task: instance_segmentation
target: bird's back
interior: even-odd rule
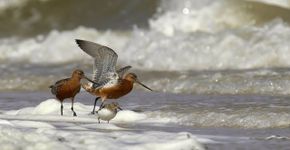
[[[66,98],[70,98],[75,96],[80,90],[80,88],[81,86],[79,81],[70,79],[71,78],[67,78],[67,79],[60,80],[55,83],[54,85],[50,86],[51,88],[51,93],[55,95],[61,101],[62,101]]]

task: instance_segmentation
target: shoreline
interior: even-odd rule
[[[146,132],[160,132],[168,134],[190,133],[193,136],[198,138],[200,142],[204,144],[208,149],[213,150],[223,149],[223,150],[255,148],[260,149],[277,149],[290,146],[290,140],[287,139],[290,132],[287,127],[283,128],[246,128],[224,127],[200,127],[187,125],[171,122],[166,122],[166,118],[159,120],[148,115],[151,111],[155,111],[167,102],[172,103],[172,99],[176,101],[184,99],[193,98],[201,102],[202,99],[212,98],[216,100],[225,99],[235,96],[223,95],[200,95],[198,96],[194,95],[162,93],[150,93],[139,91],[135,91],[131,94],[122,98],[119,102],[123,105],[127,112],[130,111],[129,116],[136,116],[146,114],[147,118],[144,121],[137,119],[135,123],[128,120],[130,122],[123,122],[117,119],[108,125],[104,123],[99,126],[96,118],[95,121],[81,117],[78,119],[84,122],[72,121],[68,121],[72,118],[69,110],[67,108],[67,116],[63,117],[69,122],[60,122],[58,114],[58,104],[56,107],[56,114],[48,115],[46,119],[39,119],[41,116],[28,115],[27,120],[24,114],[17,116],[22,119],[17,119],[17,117],[10,116],[10,118],[1,117],[5,113],[14,110],[18,111],[19,109],[24,111],[29,108],[36,109],[41,102],[44,102],[53,97],[49,92],[43,91],[39,92],[1,92],[0,98],[1,103],[0,108],[1,111],[0,120],[6,120],[9,122],[40,122],[55,127],[60,130],[75,128],[89,130],[89,132],[112,132],[110,128],[121,130],[123,130],[132,134]],[[81,106],[84,104],[89,110],[86,110],[88,114],[92,106],[93,100],[94,97],[82,91],[76,98],[76,104]],[[254,98],[259,99],[259,96],[248,96],[243,97],[246,98]],[[153,108],[149,104],[157,104]],[[65,108],[69,106],[69,100]],[[213,105],[218,104],[218,102],[214,102]],[[81,114],[86,116],[86,112]],[[184,103],[184,101],[180,101],[180,103]],[[29,117],[34,119],[29,119]]]

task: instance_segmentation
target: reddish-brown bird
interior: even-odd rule
[[[91,82],[94,82],[85,76],[83,71],[76,69],[78,70],[74,70],[71,77],[57,81],[55,84],[50,86],[51,90],[51,93],[56,96],[56,97],[61,103],[61,115],[63,115],[63,103],[64,99],[69,98],[71,98],[72,103],[71,107],[72,113],[73,111],[73,116],[77,116],[75,111],[74,110],[73,106],[74,104],[74,98],[79,92],[81,87],[81,83],[80,82],[82,78],[84,78]]]
[[[129,93],[133,88],[133,83],[137,83],[148,89],[152,91],[151,89],[139,81],[137,77],[134,73],[129,73],[125,75],[125,74],[132,66],[127,66],[120,69],[116,71],[116,64],[118,55],[111,48],[95,43],[89,41],[81,40],[77,39],[76,42],[82,50],[92,57],[94,58],[93,81],[97,83],[91,84],[83,84],[82,86],[85,90],[93,95],[98,96],[95,100],[93,109],[92,114],[96,113],[95,112],[95,107],[97,102],[101,97],[102,103],[100,107],[102,109],[103,104],[106,99],[116,99],[121,97]]]

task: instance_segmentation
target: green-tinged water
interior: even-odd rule
[[[0,38],[17,36],[24,37],[35,36],[39,34],[45,34],[51,31],[52,29],[57,30],[71,30],[79,26],[80,24],[87,27],[97,28],[101,30],[113,29],[118,30],[130,30],[134,25],[142,27],[148,27],[147,19],[153,16],[154,13],[159,2],[155,0],[129,0],[131,1],[125,0],[118,1],[110,0],[87,0],[83,1],[75,0],[33,0],[26,0],[27,2],[20,3],[7,8],[0,9],[0,28]]]
[[[274,68],[272,69],[261,69],[239,70],[201,71],[145,71],[133,69],[131,70],[137,74],[141,80],[156,91],[173,93],[196,94],[228,94],[232,95],[234,94],[257,95],[280,96],[285,96],[290,94],[290,70],[286,68]],[[9,67],[1,67],[2,77],[0,91],[43,91],[47,90],[48,85],[52,84],[59,79],[69,77],[71,76],[71,72],[76,68],[80,68],[84,70],[88,77],[92,78],[92,69],[91,65],[87,64],[81,66],[76,64],[67,64],[59,66],[35,65],[28,65],[24,67],[15,64],[13,68]],[[142,87],[136,86],[136,88],[142,90]]]
[[[105,45],[113,49],[118,55],[117,68],[128,65],[132,66],[131,72],[136,73],[140,81],[152,88],[155,92],[150,92],[137,85],[133,86],[135,90],[128,95],[121,98],[119,102],[125,110],[132,112],[124,118],[129,119],[135,111],[148,118],[145,120],[156,124],[142,122],[117,124],[116,127],[123,127],[139,131],[128,131],[128,134],[138,134],[143,131],[151,132],[145,136],[150,136],[158,131],[174,133],[188,132],[200,138],[206,138],[205,145],[211,150],[242,150],[246,149],[281,150],[289,149],[290,143],[288,130],[290,122],[289,106],[290,84],[290,13],[288,5],[280,1],[275,3],[263,0],[257,1],[244,0],[240,1],[220,0],[150,0],[146,1],[138,0],[121,1],[105,0],[94,1],[90,0],[0,0],[0,112],[4,114],[10,110],[18,110],[25,114],[28,109],[39,109],[41,101],[54,102],[47,99],[54,98],[47,87],[60,79],[70,77],[73,69],[83,69],[87,77],[92,77],[93,59],[81,50],[75,43],[75,39],[84,39]],[[76,98],[77,106],[92,105],[94,97],[83,91]],[[74,127],[79,124],[62,124],[57,121],[48,125],[63,131]],[[88,129],[88,133],[98,134],[104,130],[92,131],[94,125],[87,125],[81,124],[79,129]],[[9,116],[11,122],[19,125],[17,118],[23,116]],[[8,119],[0,120],[0,127],[7,125]],[[42,135],[52,136],[43,132]],[[184,137],[182,133],[180,138]]]

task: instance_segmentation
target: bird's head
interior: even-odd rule
[[[128,73],[125,77],[125,79],[134,83],[137,83],[147,89],[151,91],[154,91],[152,89],[145,85],[141,82],[139,81],[136,74],[134,73]]]
[[[87,77],[85,75],[83,71],[79,69],[75,69],[77,70],[74,70],[72,74],[72,78],[76,78],[80,80],[83,78],[89,81],[90,82],[97,84],[98,83],[96,83]]]
[[[113,102],[109,104],[107,104],[104,106],[108,108],[106,109],[115,110],[119,110],[117,109],[122,110],[123,110],[117,102]]]
[[[72,77],[81,79],[85,77],[84,72],[81,70],[77,69],[73,71],[72,76]]]

